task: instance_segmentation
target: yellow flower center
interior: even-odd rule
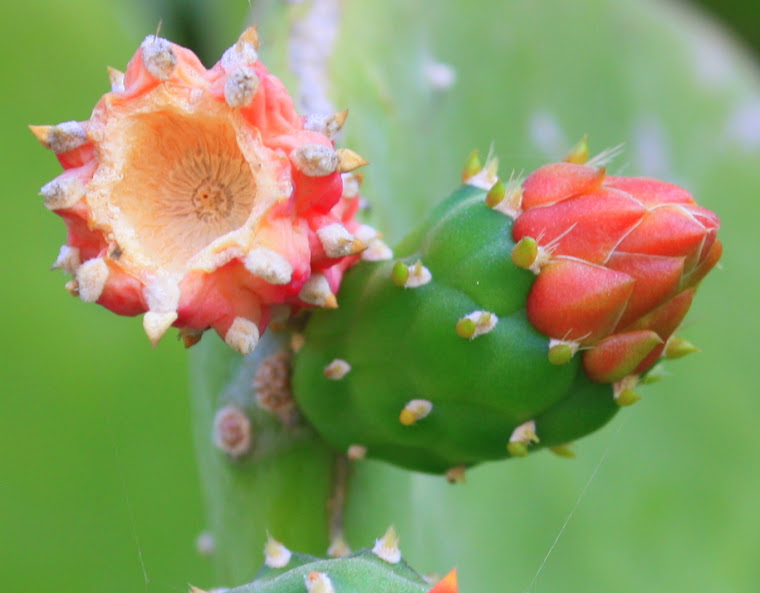
[[[121,180],[114,185],[111,195],[111,202],[129,223],[142,253],[164,269],[181,270],[190,258],[218,238],[242,226],[251,214],[258,188],[251,166],[239,148],[233,126],[223,118],[181,115],[167,111],[158,111],[132,117],[124,139],[131,147],[121,167]]]

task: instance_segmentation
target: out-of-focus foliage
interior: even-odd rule
[[[757,472],[760,374],[752,356],[758,329],[757,305],[760,202],[760,83],[757,66],[713,31],[708,22],[680,9],[660,11],[665,2],[571,2],[519,0],[510,2],[421,3],[346,3],[346,28],[334,66],[337,105],[351,107],[345,141],[369,159],[366,190],[375,203],[373,217],[395,241],[419,213],[458,184],[458,167],[470,148],[494,145],[504,170],[530,168],[558,155],[584,132],[596,148],[627,142],[626,154],[614,164],[629,174],[655,174],[685,185],[723,218],[724,266],[704,283],[684,334],[705,352],[671,364],[672,376],[643,392],[646,397],[608,428],[577,447],[578,459],[571,462],[541,454],[529,460],[487,466],[471,473],[465,486],[454,488],[423,476],[401,491],[392,486],[398,471],[368,461],[364,473],[388,473],[385,491],[375,487],[349,515],[355,533],[381,533],[391,521],[398,525],[407,557],[419,568],[442,571],[458,563],[463,591],[757,591],[760,586],[760,476]],[[211,586],[210,567],[196,556],[192,540],[203,525],[190,435],[184,350],[168,338],[153,352],[137,321],[120,318],[66,296],[60,273],[45,273],[63,239],[63,226],[34,195],[59,169],[51,154],[40,148],[24,126],[86,117],[98,96],[107,89],[106,64],[122,68],[142,38],[156,28],[154,16],[130,3],[40,0],[4,6],[0,23],[4,92],[0,95],[6,213],[1,219],[0,246],[6,255],[2,360],[3,412],[0,416],[0,549],[4,551],[0,581],[7,591],[178,591],[189,581]],[[426,94],[426,119],[415,118],[421,103],[405,106],[403,95],[416,89],[412,66],[426,56],[455,65],[457,83],[449,93]],[[244,1],[213,4],[207,53],[213,57],[239,33],[234,21],[248,9]],[[551,544],[583,491],[571,521],[535,582],[530,584]],[[403,216],[392,215],[386,197],[405,203]]]
[[[207,565],[198,561],[193,539],[203,527],[188,416],[186,352],[171,336],[154,351],[142,333],[139,319],[118,318],[100,307],[83,304],[66,293],[62,273],[48,271],[66,234],[60,219],[44,209],[38,190],[61,169],[54,156],[39,145],[25,126],[88,118],[96,99],[109,88],[106,65],[122,68],[151,26],[129,20],[127,8],[93,0],[6,2],[0,12],[0,68],[4,89],[0,96],[0,134],[4,140],[0,164],[5,212],[0,219],[0,247],[4,253],[1,303],[3,313],[0,376],[2,411],[0,418],[0,583],[7,591],[107,591],[123,593],[146,590],[141,557],[151,581],[148,591],[183,590],[187,581],[207,581]]]
[[[716,21],[720,21],[726,29],[727,34],[734,35],[752,47],[756,55],[760,57],[760,28],[757,23],[760,18],[760,7],[755,0],[693,0],[697,5],[701,5],[714,16]]]

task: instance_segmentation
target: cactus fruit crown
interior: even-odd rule
[[[55,152],[65,171],[41,189],[46,207],[63,217],[69,233],[54,266],[74,276],[66,288],[84,301],[98,303],[123,316],[144,313],[143,326],[154,345],[171,325],[179,327],[186,346],[197,342],[205,329],[213,328],[240,353],[250,353],[267,324],[302,307],[334,307],[337,288],[344,270],[377,235],[354,219],[359,204],[357,176],[350,172],[366,163],[358,154],[346,149],[335,149],[332,138],[345,122],[346,112],[329,116],[299,117],[284,86],[259,62],[257,29],[249,28],[208,71],[191,51],[152,34],[146,37],[123,73],[110,68],[111,90],[100,99],[87,122],[71,121],[52,126],[30,126],[38,141]]]
[[[391,527],[376,543],[374,547],[351,553],[346,550],[344,555],[327,559],[323,559],[303,554],[293,553],[280,543],[270,537],[265,547],[265,563],[250,583],[230,589],[214,590],[229,593],[449,593],[457,593],[458,589],[455,569],[431,587],[430,581],[416,572],[402,559],[395,530]],[[192,586],[191,593],[207,593]]]
[[[648,373],[657,361],[695,350],[689,343],[672,336],[686,314],[699,282],[718,261],[722,245],[715,239],[719,223],[716,214],[698,206],[686,189],[652,179],[609,176],[603,165],[608,153],[589,161],[585,138],[564,161],[543,166],[522,180],[499,180],[495,159],[482,165],[476,153],[467,160],[463,175],[464,183],[398,246],[391,261],[359,264],[346,276],[340,292],[341,308],[312,314],[294,363],[293,392],[303,413],[334,447],[426,472],[445,473],[451,481],[462,481],[464,468],[485,460],[524,455],[545,446],[562,455],[571,455],[568,443],[603,426],[620,407],[637,401],[636,384],[655,378]]]

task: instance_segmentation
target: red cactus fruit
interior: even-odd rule
[[[191,51],[153,35],[146,38],[129,63],[124,74],[110,70],[112,90],[99,100],[89,121],[30,127],[37,138],[56,153],[64,172],[42,188],[46,206],[64,219],[69,233],[55,266],[75,276],[66,288],[86,302],[96,302],[121,315],[145,313],[143,325],[154,345],[171,325],[178,327],[187,346],[196,342],[204,330],[213,328],[240,353],[249,353],[274,315],[304,306],[333,307],[342,274],[375,235],[354,219],[359,200],[356,180],[350,172],[366,162],[353,151],[334,148],[332,137],[344,123],[346,112],[324,117],[299,117],[284,86],[257,60],[258,35],[252,27],[208,71]]]
[[[592,380],[609,383],[646,372],[658,359],[689,308],[697,284],[718,261],[723,247],[716,237],[720,221],[715,214],[697,205],[687,190],[655,179],[611,176],[593,163],[561,162],[541,167],[524,180],[513,230],[516,246],[513,261],[538,273],[527,300],[527,314],[534,327],[552,339],[554,349],[571,353],[581,347],[585,370]]]

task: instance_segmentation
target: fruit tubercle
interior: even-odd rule
[[[213,589],[208,592],[192,586],[189,593],[375,593],[382,591],[397,593],[458,593],[456,569],[431,585],[435,579],[419,575],[403,560],[395,531],[392,526],[375,544],[373,548],[363,549],[353,553],[345,547],[334,547],[339,552],[326,559],[292,552],[270,536],[265,546],[265,563],[250,583],[233,588]]]
[[[196,343],[207,328],[214,328],[232,348],[247,355],[269,323],[301,308],[336,307],[335,296],[343,274],[369,246],[369,259],[384,252],[379,233],[357,221],[360,176],[353,172],[367,162],[352,150],[335,148],[333,138],[346,120],[346,111],[332,115],[300,117],[280,80],[271,75],[258,58],[258,32],[250,27],[208,71],[191,51],[152,34],[145,38],[123,73],[109,68],[111,88],[96,105],[89,120],[65,122],[54,126],[29,126],[39,141],[56,154],[65,171],[41,189],[46,207],[63,218],[69,233],[54,266],[73,276],[66,289],[86,302],[96,302],[120,315],[144,314],[143,327],[154,346],[171,325],[177,327],[187,347]]]
[[[620,408],[638,401],[637,384],[649,381],[649,369],[661,358],[675,358],[697,349],[673,334],[686,314],[699,282],[718,261],[722,248],[716,237],[719,221],[713,213],[696,205],[690,194],[680,187],[651,179],[607,176],[603,163],[614,151],[581,164],[588,148],[576,148],[568,161],[550,164],[521,179],[500,180],[494,158],[482,165],[476,153],[469,156],[462,177],[466,184],[445,200],[395,249],[394,260],[360,264],[347,275],[341,290],[341,309],[312,313],[294,360],[294,391],[300,409],[325,440],[354,459],[379,458],[410,469],[443,474],[453,483],[464,481],[464,469],[485,460],[522,456],[544,447],[562,456],[572,456],[569,443],[603,426]]]

